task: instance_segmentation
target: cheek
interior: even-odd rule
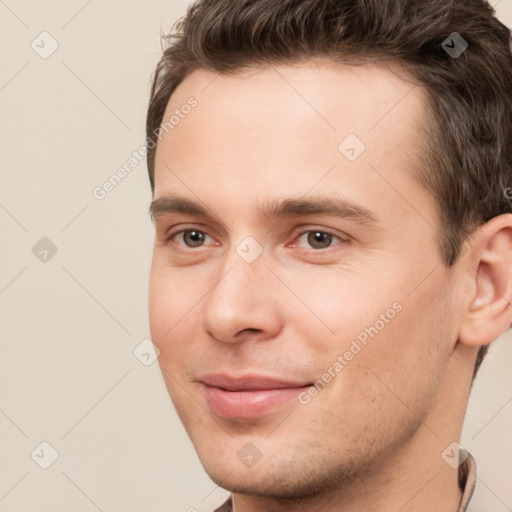
[[[447,295],[446,282],[440,273],[412,293],[404,292],[403,280],[395,280],[387,286],[376,281],[369,283],[363,280],[351,284],[349,279],[342,282],[328,282],[321,293],[309,293],[310,300],[309,305],[334,332],[325,336],[326,329],[318,331],[312,327],[319,324],[303,320],[300,326],[304,340],[313,341],[312,346],[323,372],[330,371],[336,375],[331,390],[337,394],[341,393],[349,401],[358,395],[360,402],[382,400],[389,406],[398,401],[395,395],[414,401],[414,397],[423,397],[424,403],[428,403],[437,386],[454,342],[454,331],[449,299]],[[324,373],[326,380],[330,380],[329,373]]]
[[[450,313],[450,302],[443,295],[443,283],[434,279],[428,285],[412,294],[400,298],[401,311],[370,341],[364,351],[364,364],[374,382],[384,390],[390,401],[398,401],[398,396],[406,403],[421,403],[426,406],[433,398],[449,358],[453,341],[453,323]]]
[[[149,287],[149,318],[151,335],[153,342],[161,351],[161,359],[168,359],[169,352],[179,350],[180,344],[180,339],[183,339],[183,333],[195,312],[194,306],[197,301],[195,287],[186,286],[180,278],[179,274],[171,271],[167,268],[154,262],[152,266]]]
[[[187,403],[187,395],[183,389],[187,382],[186,368],[189,361],[193,360],[193,356],[190,352],[190,342],[194,337],[193,329],[197,322],[197,313],[193,306],[196,301],[190,301],[180,290],[180,286],[165,273],[158,272],[152,273],[149,294],[149,315],[151,338],[153,342],[160,351],[158,362],[167,390],[176,410],[183,422],[186,418],[187,408],[182,407],[182,404]]]
[[[383,331],[400,316],[399,294],[391,287],[378,282],[373,276],[364,275],[353,269],[332,269],[318,267],[314,272],[299,274],[289,276],[289,282],[293,283],[293,290],[300,301],[288,294],[288,301],[294,306],[282,309],[288,316],[288,325],[299,325],[302,332],[297,334],[306,342],[316,339],[322,352],[336,356],[349,349],[351,342],[359,337],[362,342],[370,340],[373,333]]]

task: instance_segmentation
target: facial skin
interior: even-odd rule
[[[220,486],[233,492],[236,511],[456,510],[461,496],[457,483],[457,473],[440,458],[445,447],[459,439],[477,348],[497,338],[512,320],[510,310],[510,242],[511,215],[495,218],[475,234],[458,263],[449,270],[443,265],[435,239],[440,225],[433,197],[414,179],[414,170],[422,163],[420,130],[426,101],[425,91],[377,65],[350,66],[317,59],[293,66],[254,67],[236,76],[217,75],[200,69],[183,81],[170,99],[164,121],[193,95],[199,105],[159,142],[156,157],[155,217],[156,233],[150,285],[150,322],[153,341],[161,351],[159,361],[169,394],[208,474]],[[253,417],[228,417],[213,409],[207,399],[202,376],[213,373],[235,377],[260,375],[312,385],[331,367],[331,381],[304,405],[295,397]],[[266,218],[258,210],[286,200],[324,199],[348,201],[369,212],[366,218],[319,213]],[[332,377],[334,363],[344,356],[362,331],[374,325],[394,305],[399,310],[348,362]],[[166,212],[168,195],[191,200],[204,208],[207,214]],[[350,134],[356,134],[367,149],[352,162],[337,147]],[[262,456],[249,468],[240,460],[250,442]],[[240,246],[253,256],[260,245],[262,254],[249,264]]]

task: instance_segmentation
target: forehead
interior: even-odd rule
[[[362,65],[349,65],[326,59],[316,58],[293,64],[273,64],[265,66],[252,66],[227,75],[200,68],[187,75],[174,92],[169,102],[166,114],[180,108],[192,94],[200,101],[201,111],[206,114],[223,109],[228,116],[233,112],[240,112],[240,107],[256,103],[264,114],[278,114],[280,118],[283,112],[302,114],[304,118],[315,116],[333,130],[349,128],[362,131],[374,129],[400,103],[402,112],[408,112],[410,120],[414,120],[413,112],[422,110],[426,94],[423,87],[402,67],[397,64],[385,66],[377,61]]]
[[[186,176],[191,188],[198,192],[213,175],[234,198],[249,188],[256,192],[271,185],[278,189],[285,187],[298,196],[312,186],[334,165],[337,172],[361,187],[371,174],[399,168],[412,178],[414,166],[421,162],[417,155],[423,150],[420,132],[427,95],[423,88],[398,76],[395,72],[375,63],[356,66],[316,59],[292,65],[276,65],[247,68],[232,75],[220,74],[203,69],[195,70],[183,80],[172,96],[165,112],[163,122],[181,113],[179,122],[159,141],[155,164],[156,195],[184,185],[178,176]],[[191,97],[198,103],[194,109],[185,108]],[[332,172],[328,179],[322,181],[323,188],[331,186]]]
[[[249,67],[230,76],[199,68],[186,76],[171,96],[163,121],[170,119],[173,112],[180,111],[192,96],[199,102],[186,122],[174,127],[170,135],[190,135],[190,129],[198,137],[221,128],[227,133],[241,137],[246,133],[261,130],[284,130],[288,133],[303,131],[303,124],[308,124],[312,129],[330,133],[335,141],[347,133],[356,133],[363,140],[370,140],[383,131],[388,139],[392,136],[391,130],[402,128],[409,133],[416,128],[425,104],[425,93],[423,88],[399,77],[396,72],[375,63],[357,66],[338,63],[323,59],[314,59],[292,65],[272,65],[264,67]]]

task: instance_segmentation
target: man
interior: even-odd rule
[[[458,444],[471,383],[489,345],[508,328],[512,320],[512,178],[512,61],[509,30],[494,17],[494,12],[485,1],[413,0],[207,0],[194,3],[173,34],[156,71],[147,121],[149,170],[154,199],[151,206],[156,232],[150,287],[150,321],[153,340],[161,353],[159,361],[170,396],[210,478],[233,495],[218,511],[448,511],[466,510],[476,481],[475,462]]]

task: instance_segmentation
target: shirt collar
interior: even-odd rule
[[[457,512],[466,512],[470,500],[474,492],[477,478],[477,472],[476,463],[471,454],[462,448],[460,448],[459,455],[459,460],[463,460],[459,467],[459,485],[463,493],[459,507]]]

